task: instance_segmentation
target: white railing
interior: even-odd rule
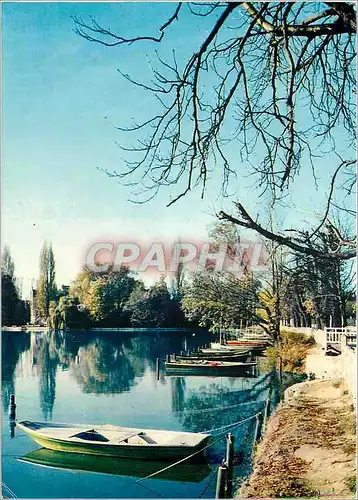
[[[343,378],[346,382],[353,400],[355,411],[357,407],[356,403],[357,399],[357,372],[356,327],[351,326],[344,328],[339,328],[327,327],[323,330],[319,330],[304,328],[289,328],[293,331],[301,331],[306,334],[314,337],[317,344],[322,350],[320,349],[308,354],[306,361],[306,373],[314,373],[317,378]],[[328,345],[337,345],[340,355],[332,357],[326,356]]]
[[[342,348],[347,345],[355,347],[356,343],[356,330],[348,327],[325,327],[324,332],[324,343],[323,347],[326,354],[329,345],[334,345],[338,346],[340,351],[342,352]]]

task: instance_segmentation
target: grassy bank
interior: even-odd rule
[[[306,357],[309,350],[316,345],[313,337],[307,337],[307,335],[297,331],[292,331],[281,329],[281,334],[280,343],[275,346],[270,347],[266,349],[265,354],[273,367],[274,366],[279,369],[280,359],[282,364],[282,370],[286,372],[295,373],[300,373],[304,371]]]
[[[264,439],[259,445],[255,456],[253,472],[248,481],[240,490],[239,497],[277,498],[288,497],[308,497],[355,498],[356,445],[355,438],[355,416],[348,391],[341,381],[326,380],[305,382],[294,386],[287,391],[285,400],[271,418]]]

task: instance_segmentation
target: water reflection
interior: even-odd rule
[[[36,361],[39,374],[40,404],[45,421],[52,419],[53,408],[54,406],[56,394],[56,375],[59,362],[58,350],[55,342],[54,341],[54,336],[50,334],[49,336],[43,336],[39,347]]]
[[[186,383],[184,377],[171,377],[170,380],[171,397],[172,405],[172,409],[173,413],[184,412],[185,399]]]
[[[136,460],[134,466],[132,460],[101,456],[87,455],[54,451],[43,448],[40,448],[27,454],[19,459],[21,461],[43,466],[53,467],[61,469],[69,469],[77,471],[83,471],[98,472],[104,474],[108,474],[141,478],[146,477],[163,469],[161,473],[156,475],[156,479],[163,480],[192,482],[199,483],[203,481],[212,470],[208,463],[183,463],[173,467],[169,466],[176,462],[168,462]]]
[[[243,476],[249,471],[253,437],[257,414],[263,412],[267,396],[275,374],[268,373],[254,378],[239,377],[241,388],[237,388],[235,383],[235,390],[228,384],[224,385],[216,380],[208,384],[207,382],[195,389],[185,390],[185,380],[180,377],[171,379],[173,411],[177,411],[183,430],[191,432],[201,432],[206,431],[216,437],[229,432],[233,434],[235,439],[235,460],[243,469]],[[221,439],[216,445],[209,450],[209,456],[216,462],[220,462],[225,453],[226,443]]]
[[[188,393],[183,405],[182,413],[180,415],[180,419],[185,430],[193,432],[199,432],[205,429],[213,429],[227,425],[243,420],[253,415],[262,409],[268,392],[269,382],[269,377],[266,375],[261,377],[253,386],[252,382],[252,378],[247,379],[241,376],[242,389],[233,391],[228,386],[223,386],[216,382],[204,385],[196,389],[191,389]]]
[[[10,395],[15,393],[15,371],[20,357],[22,353],[30,349],[30,335],[22,332],[18,332],[14,335],[2,335],[2,402],[5,413],[8,411],[9,405]]]
[[[85,393],[106,394],[128,391],[133,384],[136,376],[142,376],[144,369],[138,365],[134,368],[129,358],[123,350],[123,345],[117,346],[110,343],[104,340],[97,339],[84,347],[80,346],[75,362],[70,362],[69,373],[82,389]]]
[[[135,335],[123,332],[119,334],[100,332],[66,332],[52,331],[43,333],[20,333],[4,332],[2,346],[2,370],[3,390],[2,397],[4,410],[7,412],[10,394],[15,392],[15,368],[19,371],[19,376],[25,376],[27,370],[38,378],[41,411],[45,420],[51,420],[56,398],[56,378],[58,370],[68,371],[70,377],[85,393],[102,394],[111,394],[129,391],[148,370],[152,372],[155,379],[156,358],[164,358],[168,352],[178,352],[184,344],[191,348],[203,344],[202,335],[188,338],[177,332],[155,332]],[[173,410],[177,412],[183,409],[185,386],[183,379],[173,379]],[[163,371],[160,372],[159,383],[166,383]],[[25,358],[24,351],[29,351]],[[208,334],[204,334],[206,341]]]

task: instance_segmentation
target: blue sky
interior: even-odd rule
[[[157,198],[145,205],[135,205],[128,201],[128,189],[97,170],[97,166],[108,169],[123,169],[120,152],[115,144],[118,134],[112,124],[126,122],[133,117],[140,120],[152,105],[144,98],[138,100],[138,94],[117,72],[118,67],[137,76],[148,69],[144,45],[119,48],[108,48],[87,41],[74,34],[71,16],[76,15],[86,19],[92,14],[100,24],[127,35],[157,32],[156,28],[172,13],[174,5],[165,3],[41,3],[3,3],[3,62],[2,245],[7,242],[14,258],[17,275],[24,278],[25,295],[32,278],[37,278],[40,248],[45,239],[52,241],[55,254],[58,284],[69,283],[83,263],[86,250],[92,243],[105,239],[117,239],[124,234],[134,239],[140,235],[150,238],[205,237],[206,227],[214,222],[214,211],[230,207],[230,200],[222,202],[219,196],[218,176],[214,173],[206,198],[200,201],[200,192],[195,190],[180,202],[169,208],[165,208],[170,192],[162,191]],[[314,188],[312,179],[301,174],[293,202],[306,196],[300,210],[291,215],[291,220],[309,218],[315,210],[321,210],[323,188],[318,196]],[[205,23],[200,26],[186,16],[184,20],[185,30],[181,32],[180,44],[183,51],[201,41],[207,32]],[[233,187],[233,199],[238,197],[250,210],[254,210],[257,198],[246,181]],[[287,210],[280,214],[281,223],[287,218]],[[168,38],[178,36],[175,30]]]

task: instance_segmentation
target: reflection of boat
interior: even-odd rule
[[[19,459],[21,461],[39,465],[64,469],[68,469],[126,476],[139,477],[145,477],[171,465],[174,462],[166,462],[142,460],[136,460],[136,461],[114,457],[110,457],[87,455],[72,453],[60,452],[41,448],[27,454]],[[207,463],[191,463],[185,462],[168,469],[155,476],[156,479],[198,483],[204,480],[211,471],[211,469]]]
[[[186,360],[190,360],[195,361],[203,359],[215,361],[243,361],[250,355],[250,351],[248,350],[240,352],[224,352],[224,353],[213,350],[211,352],[208,348],[205,353],[200,351],[193,354],[189,356],[180,356],[176,355],[176,359],[185,361]]]
[[[40,445],[51,450],[67,452],[141,459],[164,460],[183,458],[204,448],[210,436],[206,434],[162,430],[140,429],[120,427],[112,425],[100,425],[93,428],[88,425],[68,424],[57,424],[53,423],[22,421],[16,425],[26,432]]]
[[[176,373],[197,375],[197,374],[220,375],[235,375],[245,373],[253,367],[257,365],[257,363],[253,362],[244,363],[240,362],[218,361],[201,360],[197,361],[188,361],[166,362],[165,366],[168,373]]]

